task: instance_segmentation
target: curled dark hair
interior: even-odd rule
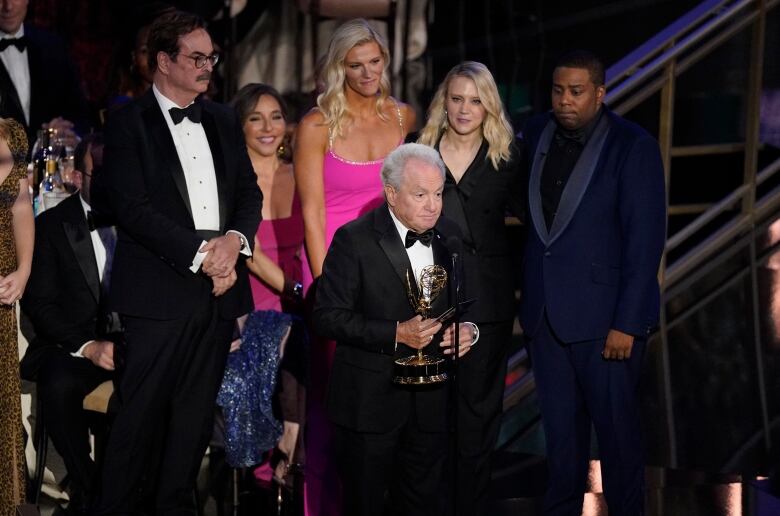
[[[275,88],[269,85],[258,83],[252,83],[244,86],[237,92],[229,104],[235,109],[242,125],[244,124],[261,96],[268,95],[274,98],[279,105],[285,122],[289,122],[288,115],[288,109],[285,101]]]
[[[605,85],[605,70],[604,65],[600,58],[590,51],[580,49],[568,52],[559,58],[554,65],[556,69],[560,67],[584,69],[588,70],[591,80],[596,87]]]
[[[179,42],[180,38],[198,29],[205,29],[206,25],[204,20],[198,16],[187,12],[176,10],[158,17],[151,25],[147,42],[149,67],[151,71],[157,70],[157,52],[164,52],[173,58],[179,51]]]

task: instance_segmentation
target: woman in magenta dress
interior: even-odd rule
[[[284,101],[276,90],[264,84],[248,84],[237,93],[232,103],[242,121],[248,153],[257,177],[258,184],[263,194],[262,220],[257,231],[252,259],[247,261],[255,311],[289,312],[300,308],[302,268],[301,255],[303,251],[303,223],[300,204],[296,191],[292,164],[289,160],[289,145],[285,142],[287,110]],[[276,447],[284,458],[277,467],[276,477],[284,478],[284,467],[291,463],[303,462],[300,427],[304,420],[305,387],[285,371],[283,365],[280,369],[277,397],[283,421],[283,432]],[[290,339],[284,338],[287,354],[301,355],[302,350],[292,349]]]
[[[304,291],[321,274],[323,261],[335,231],[341,226],[382,203],[383,199],[380,171],[384,157],[402,142],[415,123],[415,115],[412,109],[389,96],[390,83],[388,75],[389,53],[385,40],[364,20],[359,19],[346,22],[334,32],[329,45],[322,74],[325,90],[317,99],[317,107],[303,118],[297,129],[294,160],[296,181],[300,197],[305,229],[306,259],[304,265]],[[336,468],[333,462],[332,440],[324,408],[325,391],[335,343],[328,341],[314,341],[311,350],[311,372],[307,419],[306,507],[308,516],[339,515],[341,508]]]

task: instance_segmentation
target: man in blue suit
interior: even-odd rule
[[[546,438],[550,484],[545,499],[545,515],[580,515],[588,470],[591,423],[597,432],[604,490],[610,516],[643,514],[644,469],[638,398],[638,380],[648,334],[657,322],[659,307],[658,268],[665,241],[665,192],[663,168],[657,143],[646,131],[614,114],[604,104],[604,66],[589,52],[575,51],[559,59],[553,74],[552,111],[529,120],[523,132],[529,163],[528,226],[520,319],[530,350]]]

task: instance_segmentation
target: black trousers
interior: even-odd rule
[[[41,354],[37,380],[37,394],[41,400],[44,412],[44,421],[50,438],[54,446],[63,459],[68,473],[71,494],[86,499],[91,493],[96,472],[94,462],[90,456],[89,433],[87,415],[82,407],[84,397],[102,383],[113,378],[113,372],[100,368],[85,358],[75,357],[60,347],[51,346]]]
[[[338,469],[343,488],[343,516],[436,516],[442,513],[443,494],[440,489],[447,450],[447,432],[423,432],[419,428],[415,417],[411,414],[409,418],[403,418],[394,430],[384,433],[371,433],[359,432],[339,426],[334,427]]]
[[[215,300],[205,287],[187,318],[163,321],[123,316],[126,346],[125,366],[120,378],[118,391],[120,407],[109,436],[101,480],[100,493],[93,507],[93,515],[138,513],[140,500],[152,500],[154,514],[195,514],[192,491],[202,458],[211,436],[215,401],[222,378],[234,321],[219,319]]]
[[[478,323],[480,334],[479,341],[458,363],[457,437],[457,456],[456,515],[473,516],[485,514],[491,471],[491,455],[496,443],[499,433],[503,403],[504,385],[507,367],[507,356],[512,336],[512,320],[495,323]]]

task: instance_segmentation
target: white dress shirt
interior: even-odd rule
[[[102,282],[107,257],[105,246],[99,235],[98,231],[95,228],[90,231],[90,237],[92,242],[100,281]],[[73,195],[79,195],[83,210],[86,217],[91,208],[89,204],[77,193]]]
[[[433,250],[432,246],[425,246],[418,240],[410,247],[405,249],[410,261],[415,281],[419,280],[420,274],[424,267],[429,266],[434,264]],[[401,239],[402,244],[405,245],[406,236],[409,230],[395,215],[392,209],[388,206],[389,212]]]
[[[207,137],[202,124],[193,122],[186,117],[178,124],[174,124],[168,111],[172,108],[184,108],[188,106],[180,106],[163,95],[154,84],[152,88],[173,139],[177,154],[184,173],[194,223],[197,230],[220,231],[218,191],[214,163]],[[196,274],[207,254],[198,251],[194,257],[190,270]],[[227,233],[236,233],[241,239],[243,246],[241,253],[251,257],[246,237],[238,231],[231,230]],[[201,247],[207,243],[203,240]]]
[[[20,51],[16,46],[10,45],[4,51],[0,52],[0,59],[5,67],[15,88],[21,104],[25,118],[26,125],[30,124],[31,87],[29,66],[27,49]],[[10,34],[0,31],[0,39],[6,39],[19,38],[24,35],[24,27],[23,24],[15,34]]]
[[[96,261],[98,271],[99,279],[102,283],[107,256],[105,246],[96,229],[92,229],[90,232],[90,237],[92,242],[92,246]],[[85,358],[83,352],[84,348],[95,340],[90,340],[83,344],[78,351],[71,353],[71,356]],[[87,214],[91,209],[90,205],[83,199],[79,193],[72,194],[74,195],[78,195],[86,218]]]
[[[427,247],[417,240],[412,246],[406,249],[407,254],[411,263],[415,278],[418,282],[422,269],[427,266],[434,264],[433,249],[432,245]],[[388,206],[389,211],[392,219],[404,245],[406,240],[406,235],[409,230],[395,215],[390,207]],[[479,340],[479,329],[475,323],[464,321],[462,324],[470,325],[472,329],[472,346]]]

